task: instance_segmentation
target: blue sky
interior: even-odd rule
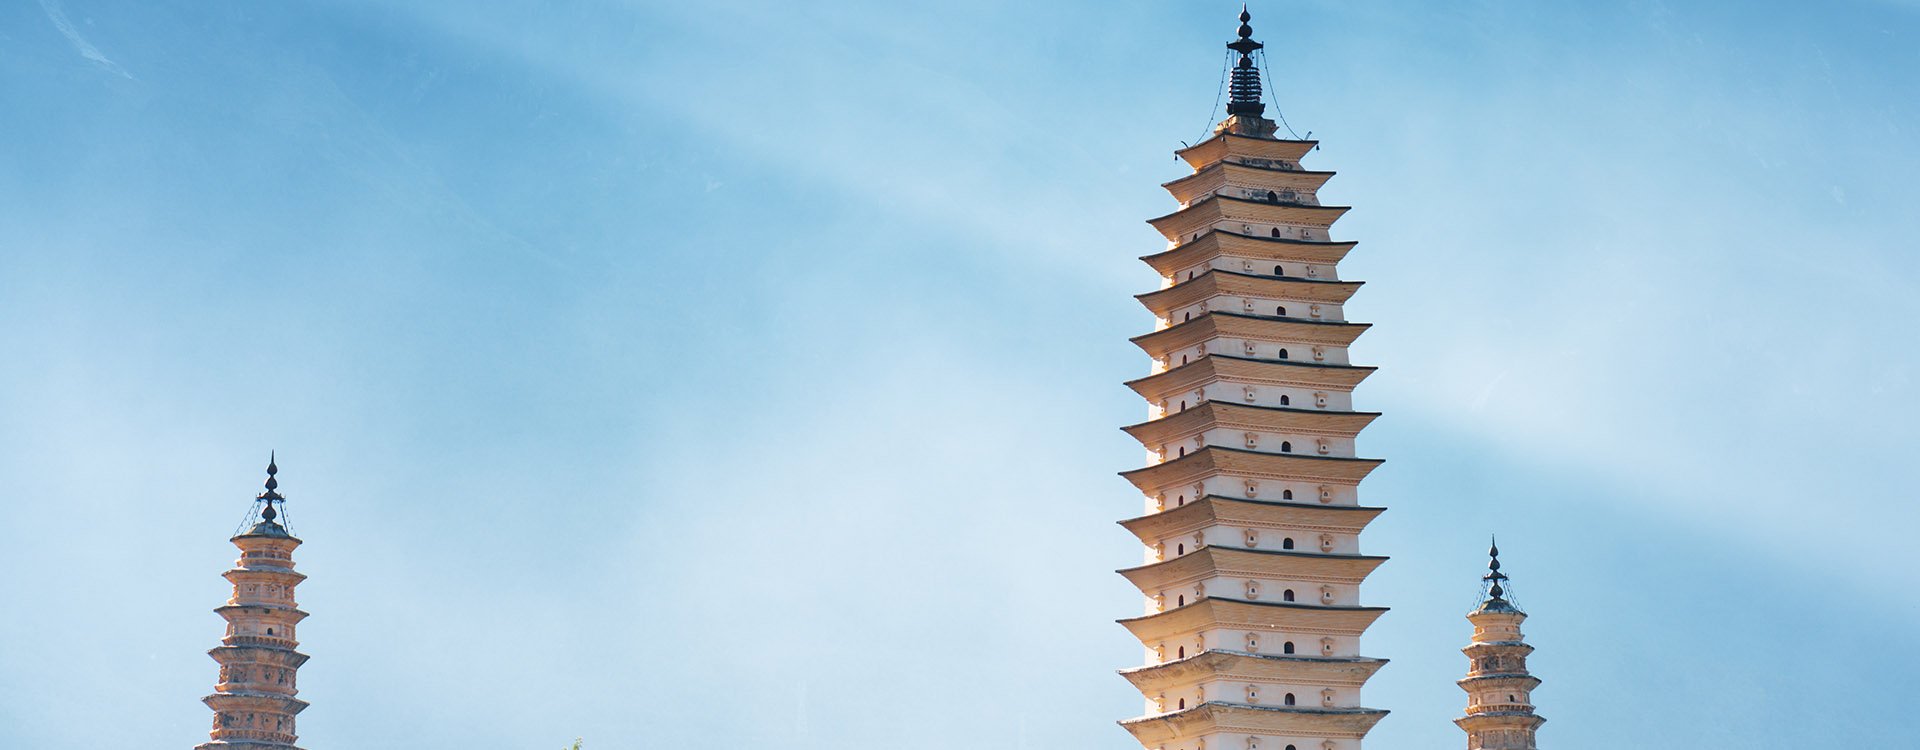
[[[1118,619],[1140,606],[1115,569],[1138,561],[1137,544],[1113,523],[1140,506],[1119,472],[1142,458],[1122,432],[1144,409],[1120,383],[1147,368],[1126,339],[1152,325],[1130,297],[1156,281],[1134,258],[1160,246],[1142,220],[1170,210],[1171,149],[1204,133],[1233,3],[785,3],[117,2],[22,0],[0,10],[0,643],[0,747],[185,747],[204,739],[230,534],[277,448],[304,570],[306,747],[588,747],[1123,748],[1139,696],[1112,671],[1140,658]],[[1466,624],[1488,532],[1498,532],[1534,642],[1549,745],[1900,746],[1920,730],[1905,702],[1920,672],[1920,552],[1914,548],[1917,281],[1920,4],[1544,3],[1255,3],[1286,119],[1325,142],[1311,166],[1341,171],[1323,197],[1356,207],[1334,234],[1361,243],[1342,273],[1369,283],[1348,311],[1375,325],[1354,356],[1382,368],[1357,398],[1385,415],[1361,438],[1362,454],[1387,458],[1362,498],[1392,508],[1362,539],[1365,551],[1392,556],[1363,594],[1392,610],[1369,633],[1367,651],[1394,660],[1366,689],[1367,703],[1394,711],[1371,735],[1375,747],[1456,746]]]

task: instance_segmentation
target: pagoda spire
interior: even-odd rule
[[[196,746],[196,750],[296,750],[295,716],[309,705],[297,698],[297,670],[309,657],[297,651],[296,627],[308,614],[297,607],[295,588],[306,576],[293,570],[292,551],[303,542],[289,533],[275,506],[286,501],[278,491],[277,455],[270,458],[264,490],[254,500],[256,511],[248,515],[261,519],[230,539],[242,555],[224,576],[232,585],[233,593],[227,604],[215,610],[228,624],[220,645],[208,653],[220,666],[215,692],[202,700],[216,714],[209,742]]]
[[[1253,31],[1250,25],[1251,15],[1244,3],[1239,18],[1240,24],[1237,30],[1237,39],[1227,44],[1228,48],[1239,53],[1239,57],[1232,70],[1229,89],[1230,98],[1227,111],[1231,115],[1244,115],[1259,116],[1264,113],[1264,107],[1259,70],[1252,58],[1252,52],[1262,49],[1264,45],[1251,38]]]
[[[1502,584],[1510,578],[1501,571],[1497,538],[1491,538],[1489,552],[1490,560],[1487,573],[1482,578],[1485,598],[1479,607],[1483,610],[1491,608],[1503,608],[1519,611],[1517,606],[1505,600],[1506,592]]]
[[[266,469],[267,477],[264,484],[264,491],[256,496],[256,501],[260,504],[259,515],[263,522],[270,525],[280,527],[284,532],[284,524],[279,523],[277,519],[280,514],[274,507],[274,503],[284,503],[286,498],[277,492],[278,485],[277,474],[277,451],[270,451],[270,461]]]
[[[1536,750],[1536,732],[1546,719],[1536,715],[1529,695],[1542,682],[1528,672],[1526,660],[1534,647],[1524,642],[1521,625],[1528,615],[1506,599],[1504,583],[1510,578],[1502,571],[1497,543],[1490,548],[1488,571],[1482,578],[1484,594],[1479,605],[1466,616],[1475,627],[1470,644],[1462,650],[1470,660],[1467,675],[1457,683],[1470,697],[1464,716],[1454,722],[1467,732],[1469,750]]]
[[[1261,69],[1252,56],[1254,52],[1263,49],[1264,45],[1252,39],[1251,15],[1244,4],[1238,18],[1237,38],[1225,45],[1239,55],[1229,74],[1229,102],[1227,106],[1228,117],[1215,128],[1216,133],[1224,132],[1270,139],[1277,130],[1277,124],[1263,116],[1265,108],[1262,96]]]

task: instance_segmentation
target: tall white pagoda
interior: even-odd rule
[[[1375,369],[1350,364],[1348,348],[1369,326],[1346,321],[1345,304],[1361,284],[1341,279],[1337,265],[1356,243],[1331,240],[1329,228],[1348,209],[1321,205],[1316,193],[1334,173],[1308,170],[1301,163],[1316,142],[1276,138],[1277,123],[1265,117],[1249,13],[1242,10],[1226,117],[1209,140],[1176,152],[1195,172],[1165,184],[1180,209],[1150,222],[1169,242],[1168,250],[1142,258],[1162,277],[1161,289],[1137,297],[1158,318],[1155,331],[1132,339],[1153,359],[1151,375],[1127,383],[1149,403],[1149,420],[1126,428],[1147,450],[1148,466],[1123,473],[1146,497],[1146,515],[1120,522],[1145,545],[1145,564],[1119,571],[1143,593],[1145,614],[1121,621],[1145,646],[1145,665],[1121,672],[1145,695],[1145,714],[1120,722],[1149,750],[1354,750],[1387,711],[1364,707],[1361,687],[1387,660],[1363,656],[1361,636],[1386,609],[1361,605],[1360,584],[1385,558],[1360,554],[1359,534],[1383,509],[1359,504],[1358,485],[1381,461],[1356,457],[1356,437],[1378,414],[1353,410],[1352,390]]]

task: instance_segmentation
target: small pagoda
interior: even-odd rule
[[[1507,575],[1502,572],[1497,544],[1490,546],[1489,572],[1483,577],[1484,599],[1467,617],[1475,628],[1469,645],[1462,649],[1469,661],[1468,674],[1457,683],[1469,696],[1465,715],[1454,722],[1467,732],[1469,750],[1536,750],[1536,731],[1546,720],[1535,713],[1530,694],[1542,681],[1529,673],[1526,661],[1534,647],[1524,642],[1521,625],[1528,615],[1506,598]]]
[[[1355,750],[1386,711],[1363,706],[1361,688],[1387,661],[1363,655],[1361,637],[1385,609],[1362,604],[1360,585],[1386,558],[1361,554],[1359,534],[1384,509],[1360,505],[1358,485],[1380,462],[1356,454],[1356,438],[1379,414],[1354,410],[1352,392],[1374,369],[1351,364],[1347,350],[1369,326],[1346,321],[1346,305],[1361,283],[1342,279],[1337,266],[1355,244],[1331,239],[1330,228],[1348,209],[1321,204],[1317,193],[1334,173],[1310,170],[1301,163],[1317,142],[1277,137],[1278,123],[1266,117],[1250,14],[1243,9],[1233,49],[1227,115],[1209,139],[1175,152],[1194,172],[1165,184],[1180,209],[1149,222],[1168,242],[1167,250],[1142,258],[1162,277],[1161,289],[1137,297],[1156,318],[1155,331],[1132,339],[1152,360],[1151,374],[1127,384],[1148,402],[1148,421],[1123,428],[1146,448],[1148,466],[1122,474],[1146,497],[1145,515],[1120,522],[1145,545],[1145,564],[1120,571],[1143,594],[1144,615],[1120,621],[1145,647],[1145,665],[1121,672],[1145,697],[1145,714],[1120,722],[1148,750]]]
[[[208,653],[220,666],[215,692],[203,700],[215,713],[210,741],[197,746],[195,750],[298,750],[295,718],[309,704],[297,698],[297,671],[309,657],[297,651],[296,627],[308,614],[297,607],[294,589],[306,576],[294,571],[293,552],[302,542],[291,533],[284,519],[284,498],[278,491],[277,462],[270,459],[263,493],[258,495],[239,533],[230,540],[241,552],[234,568],[224,574],[234,591],[226,605],[214,610],[228,622],[221,644]]]

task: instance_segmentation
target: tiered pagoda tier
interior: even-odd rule
[[[1468,675],[1457,683],[1470,697],[1465,715],[1455,721],[1468,735],[1468,750],[1536,750],[1536,733],[1546,719],[1535,714],[1530,694],[1542,681],[1528,673],[1527,657],[1535,649],[1524,642],[1521,625],[1528,615],[1505,598],[1503,584],[1508,578],[1500,569],[1497,544],[1490,549],[1489,573],[1482,579],[1489,584],[1484,601],[1467,616],[1475,628],[1470,644],[1462,650],[1469,659]]]
[[[234,587],[228,604],[216,610],[228,623],[221,645],[208,653],[220,666],[215,692],[203,700],[216,713],[210,741],[197,746],[196,750],[298,750],[295,717],[309,704],[297,698],[297,671],[309,657],[297,651],[296,627],[308,614],[297,607],[294,590],[306,576],[294,571],[293,551],[302,541],[290,534],[275,506],[285,500],[277,491],[277,464],[270,461],[265,487],[241,532],[230,540],[242,551],[235,567],[223,575]]]
[[[1341,279],[1337,267],[1355,243],[1331,241],[1329,228],[1348,209],[1321,205],[1317,193],[1333,174],[1301,167],[1316,142],[1275,138],[1276,123],[1264,118],[1248,13],[1241,13],[1228,116],[1211,139],[1177,152],[1195,172],[1165,184],[1180,210],[1149,222],[1169,240],[1168,250],[1142,258],[1162,276],[1162,288],[1137,297],[1158,319],[1155,330],[1132,340],[1153,359],[1152,374],[1127,384],[1149,402],[1149,420],[1124,428],[1148,450],[1148,466],[1123,473],[1146,497],[1146,514],[1121,523],[1146,546],[1145,564],[1119,571],[1144,594],[1145,614],[1121,621],[1145,646],[1146,664],[1121,673],[1146,696],[1146,714],[1120,723],[1150,750],[1354,750],[1385,711],[1363,707],[1360,689],[1386,661],[1361,655],[1361,637],[1385,609],[1362,605],[1360,585],[1386,558],[1360,554],[1359,533],[1384,509],[1359,505],[1358,485],[1381,461],[1357,456],[1356,437],[1379,414],[1354,410],[1352,391],[1374,368],[1351,365],[1347,350],[1369,326],[1346,321],[1345,305],[1361,284]]]

